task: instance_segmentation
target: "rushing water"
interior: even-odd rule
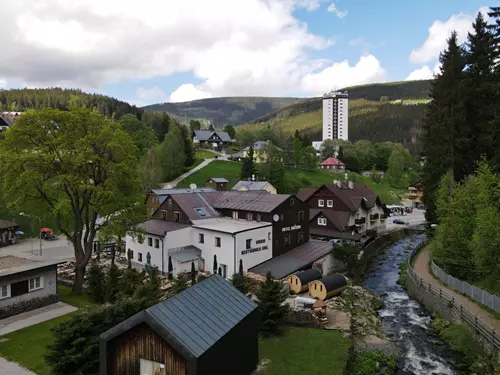
[[[396,283],[399,277],[399,264],[406,260],[413,249],[426,239],[424,234],[408,236],[391,245],[383,254],[375,258],[368,270],[364,286],[381,295],[384,306],[379,312],[384,330],[394,338],[401,350],[401,356],[398,362],[398,375],[452,375],[457,374],[455,367],[456,356],[444,342],[440,340],[431,324],[431,316],[418,302],[409,299],[408,295],[402,287]]]

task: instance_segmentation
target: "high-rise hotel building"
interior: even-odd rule
[[[322,109],[322,141],[317,142],[313,142],[313,145],[318,151],[323,140],[330,139],[339,139],[348,140],[348,92],[333,91],[323,96]]]

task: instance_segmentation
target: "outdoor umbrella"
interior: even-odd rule
[[[18,235],[24,235],[24,232],[22,231],[16,231],[15,234]]]

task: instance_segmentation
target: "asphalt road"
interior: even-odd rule
[[[425,211],[416,209],[413,212],[404,216],[392,216],[387,219],[386,230],[390,231],[394,229],[401,228],[409,226],[417,225],[425,223]],[[404,221],[408,221],[409,225],[394,224],[393,221],[395,219],[400,219]]]
[[[69,244],[67,240],[63,237],[59,237],[57,240],[51,241],[42,240],[42,257],[45,259],[66,260],[74,258],[74,251],[73,246]],[[17,244],[9,246],[4,248],[0,248],[0,255],[9,254],[17,254],[22,255],[25,253],[29,254],[40,255],[40,240],[37,238],[33,239],[23,239]]]

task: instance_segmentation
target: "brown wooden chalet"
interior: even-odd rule
[[[218,217],[230,217],[234,219],[272,223],[273,231],[273,256],[280,255],[308,241],[309,237],[309,206],[293,195],[279,194],[265,194],[261,192],[215,191],[196,191],[188,193],[175,193],[171,195],[160,196],[158,208],[154,209],[153,218],[190,224],[195,220]]]
[[[227,179],[223,178],[211,178],[206,181],[206,183],[207,187],[212,188],[218,191],[227,191],[228,189],[228,185],[229,181]]]
[[[214,275],[168,299],[131,317],[104,333],[100,337],[100,375],[250,375],[254,370],[258,361],[258,313],[256,304],[240,292],[220,276]]]
[[[323,185],[317,189],[301,189],[297,195],[310,206],[310,234],[315,237],[322,237],[340,239],[360,240],[362,236],[376,233],[377,229],[385,226],[387,215],[385,206],[378,196],[367,187],[350,181],[337,181],[333,183]]]

